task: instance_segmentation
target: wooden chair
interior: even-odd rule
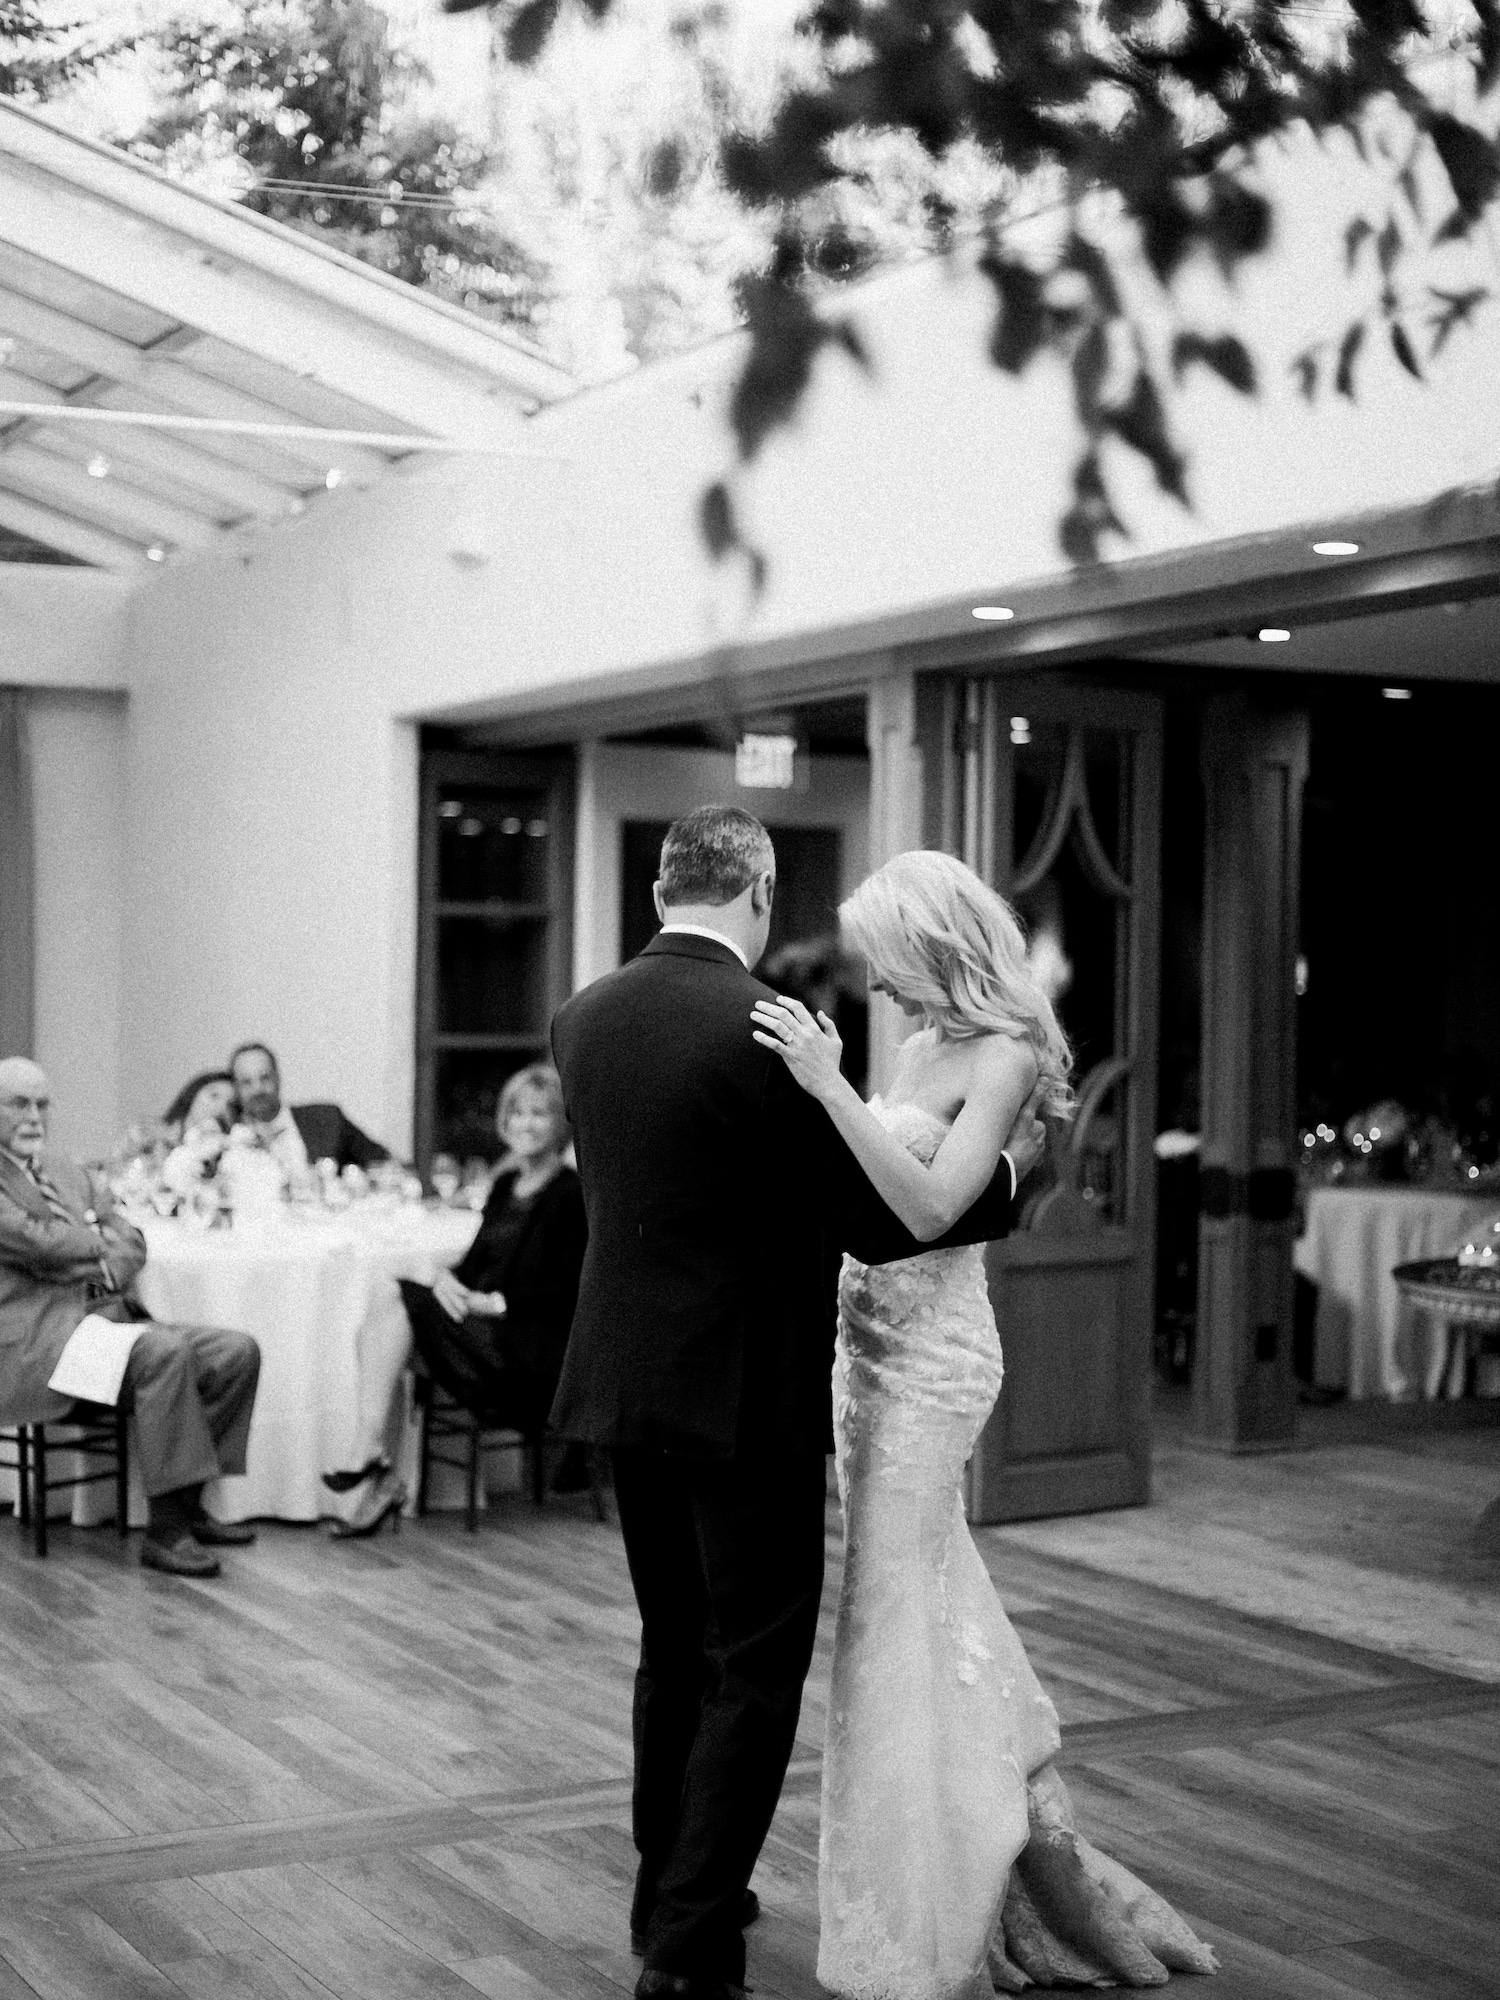
[[[79,1403],[71,1414],[50,1426],[73,1433],[68,1438],[52,1441],[51,1449],[77,1454],[90,1463],[104,1458],[113,1462],[104,1469],[78,1472],[60,1477],[48,1477],[49,1425],[39,1422],[0,1429],[0,1449],[10,1445],[15,1456],[0,1458],[0,1466],[18,1472],[18,1520],[23,1527],[31,1525],[36,1555],[44,1559],[48,1552],[48,1494],[114,1479],[118,1533],[123,1540],[128,1531],[128,1443],[126,1410]]]
[[[417,1515],[426,1514],[430,1464],[439,1463],[464,1472],[466,1479],[465,1527],[471,1533],[477,1529],[480,1470],[484,1451],[503,1441],[507,1447],[530,1454],[532,1496],[537,1507],[546,1504],[545,1455],[546,1427],[524,1434],[511,1425],[486,1424],[476,1413],[450,1396],[434,1382],[418,1380],[418,1392],[425,1404],[417,1498]],[[607,1517],[597,1459],[590,1453],[590,1491],[596,1519],[602,1521]],[[442,1448],[457,1445],[459,1450]]]

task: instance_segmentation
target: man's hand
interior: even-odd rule
[[[447,1269],[437,1272],[432,1288],[435,1299],[444,1312],[453,1320],[460,1323],[466,1319],[472,1309],[470,1291]]]
[[[1011,1158],[1014,1164],[1018,1186],[1042,1159],[1046,1143],[1046,1127],[1037,1115],[1042,1087],[1040,1081],[1018,1113],[1003,1149]]]

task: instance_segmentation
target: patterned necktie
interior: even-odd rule
[[[56,1186],[45,1173],[37,1162],[28,1159],[26,1166],[31,1179],[55,1218],[73,1227],[78,1227],[80,1218],[68,1205]],[[115,1293],[119,1288],[102,1247],[98,1262],[104,1287],[108,1292]],[[86,1225],[102,1236],[99,1224],[93,1210],[86,1210],[82,1219]]]

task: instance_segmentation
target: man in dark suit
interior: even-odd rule
[[[388,1150],[349,1119],[338,1104],[324,1101],[286,1107],[282,1102],[279,1064],[274,1053],[264,1043],[244,1043],[232,1053],[228,1066],[240,1105],[240,1119],[290,1174],[300,1173],[320,1159],[331,1159],[339,1169],[352,1164],[366,1170],[373,1164],[391,1158]]]
[[[0,1060],[0,1425],[66,1421],[74,1403],[48,1386],[68,1341],[86,1316],[129,1322],[140,1317],[125,1293],[147,1258],[144,1238],[119,1212],[102,1178],[45,1149],[50,1093],[43,1071],[26,1059]],[[176,1575],[217,1575],[216,1546],[254,1541],[249,1527],[217,1522],[201,1508],[201,1485],[224,1473],[242,1473],[261,1357],[253,1337],[226,1329],[145,1323],[130,1353],[119,1398],[134,1414],[137,1452],[149,1505],[149,1524],[140,1555],[144,1564]]]
[[[634,962],[576,995],[557,1013],[551,1038],[575,1138],[589,1231],[578,1304],[552,1421],[563,1433],[611,1448],[622,1531],[643,1627],[634,1703],[634,1834],[640,1860],[630,1925],[645,1962],[636,1994],[722,2000],[741,1991],[744,1973],[742,1926],[755,1912],[748,1882],[773,1814],[793,1743],[820,1602],[837,1257],[844,1248],[873,1263],[926,1250],[882,1204],[816,1104],[751,1034],[750,1009],[769,992],[750,972],[766,947],[775,859],[763,826],[738,809],[713,807],[692,814],[669,829],[654,895],[664,928]],[[1016,1168],[1005,1158],[994,1186],[942,1243],[983,1241],[1009,1228]],[[1029,1111],[1010,1138],[1029,1167],[1037,1151]]]

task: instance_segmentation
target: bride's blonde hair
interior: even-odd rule
[[[1074,1060],[1053,1008],[1027,960],[1025,935],[1012,908],[961,861],[940,850],[914,850],[899,854],[867,878],[839,908],[840,923],[850,947],[865,958],[874,977],[900,995],[920,1004],[945,1037],[958,1040],[993,1032],[1026,1042],[1036,1057],[1045,1110],[1062,1119],[1071,1114],[1073,1095],[1067,1080]]]

